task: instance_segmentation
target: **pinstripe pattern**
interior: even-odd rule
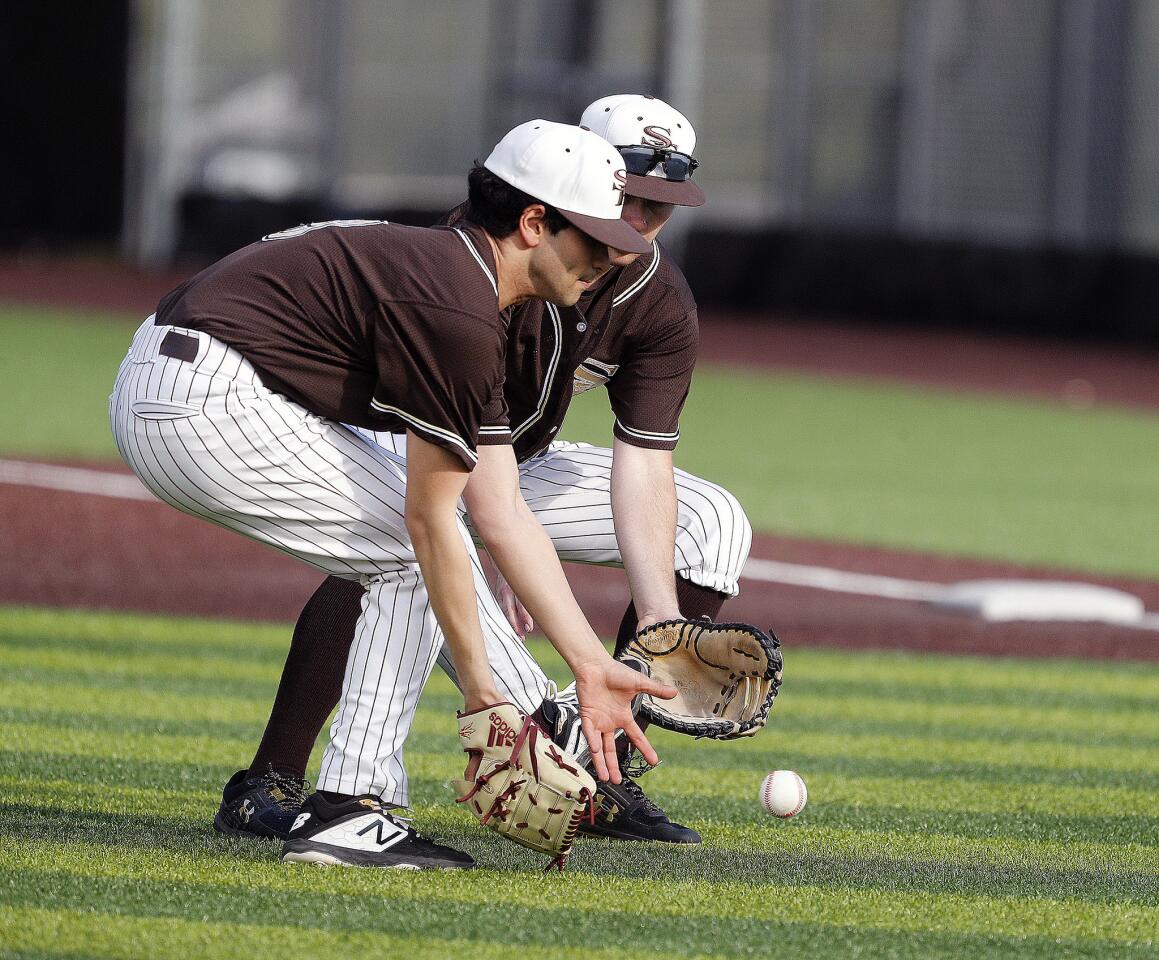
[[[376,793],[391,803],[407,804],[408,785],[401,756],[421,690],[443,644],[404,524],[406,462],[353,430],[318,417],[263,386],[254,369],[240,354],[204,333],[180,330],[200,342],[196,358],[191,363],[160,355],[157,348],[170,327],[155,327],[151,318],[140,329],[120,370],[110,402],[111,427],[120,455],[152,492],[174,507],[267,544],[331,574],[360,580],[367,589],[345,673],[344,689],[318,779],[318,788],[353,794]],[[512,697],[527,711],[540,703],[549,685],[521,644],[506,643],[502,656],[495,654],[497,673],[513,684]],[[505,622],[489,591],[480,588],[481,616],[493,638]],[[480,586],[484,582],[477,555],[466,526],[458,524]]]
[[[604,565],[622,565],[612,520],[610,487],[612,451],[587,444],[557,441],[544,453],[520,465],[520,482],[524,498],[544,527],[563,560]],[[676,468],[677,519],[675,573],[699,585],[733,596],[739,592],[739,577],[751,546],[752,530],[747,518],[736,497],[717,485]]]
[[[527,503],[542,525],[563,561],[622,566],[612,519],[610,485],[612,450],[558,440],[544,453],[519,464],[521,490]],[[736,498],[719,486],[676,469],[677,517],[675,573],[691,581],[734,597],[739,591],[739,578],[751,546],[751,525]],[[491,664],[501,691],[528,712],[540,703],[551,683],[510,627],[494,599],[478,559],[472,552],[482,625]],[[406,438],[402,435],[367,432],[363,434],[396,455],[405,456]],[[437,662],[455,680],[454,669],[444,649]],[[574,684],[555,697],[575,704]]]

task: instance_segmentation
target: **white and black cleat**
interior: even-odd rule
[[[435,843],[419,835],[404,818],[398,816],[378,798],[369,795],[354,797],[339,803],[331,803],[315,791],[304,803],[283,846],[281,856],[282,862],[418,870],[472,868],[476,862],[468,855],[447,846]]]

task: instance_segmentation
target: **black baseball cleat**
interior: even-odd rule
[[[315,791],[304,803],[283,846],[281,856],[282,862],[419,870],[472,868],[476,862],[467,854],[423,838],[411,827],[408,820],[397,815],[391,807],[372,795],[353,797],[338,803],[331,803]]]
[[[309,784],[306,780],[276,771],[272,767],[260,777],[249,777],[247,769],[239,771],[232,776],[223,789],[222,801],[213,821],[214,828],[223,833],[265,840],[285,839],[309,791]]]
[[[665,813],[629,775],[629,769],[639,774],[649,769],[645,763],[633,764],[631,758],[633,751],[622,731],[617,731],[617,744],[623,781],[618,785],[597,781],[596,806],[594,822],[581,821],[579,829],[582,834],[636,841],[655,841],[680,844],[700,844],[702,839],[696,831],[671,821]],[[546,699],[538,711],[550,736],[555,743],[577,756],[594,779],[595,774],[587,744],[582,732],[578,710],[568,702]]]
[[[680,824],[672,822],[661,808],[646,795],[638,783],[622,771],[622,783],[597,782],[594,822],[581,821],[579,831],[587,835],[634,841],[654,841],[677,844],[701,844],[701,837],[697,831]]]
[[[577,706],[567,701],[560,701],[545,699],[539,708],[532,716],[546,731],[555,744],[575,756],[583,766],[590,762],[590,752],[586,738],[583,733]]]

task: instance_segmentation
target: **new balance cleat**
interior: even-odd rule
[[[418,870],[471,868],[476,864],[470,856],[447,846],[435,843],[419,835],[405,818],[400,817],[377,797],[365,794],[333,805],[316,791],[304,803],[283,846],[281,857],[282,862]]]
[[[285,839],[309,791],[309,783],[302,779],[271,770],[259,777],[249,777],[247,769],[239,771],[232,776],[223,789],[222,801],[213,821],[214,828],[223,833],[260,839]]]

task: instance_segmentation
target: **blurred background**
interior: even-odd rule
[[[675,218],[665,234],[703,307],[894,318],[920,323],[1156,344],[1159,326],[1153,304],[1159,283],[1159,115],[1151,97],[1159,76],[1159,5],[1149,0],[473,0],[104,0],[100,3],[3,0],[0,27],[6,130],[0,181],[0,246],[24,255],[63,250],[105,251],[141,267],[208,261],[288,223],[355,216],[428,223],[463,196],[465,172],[511,125],[534,116],[575,122],[587,102],[612,92],[652,92],[668,100],[694,120],[708,205]]]

